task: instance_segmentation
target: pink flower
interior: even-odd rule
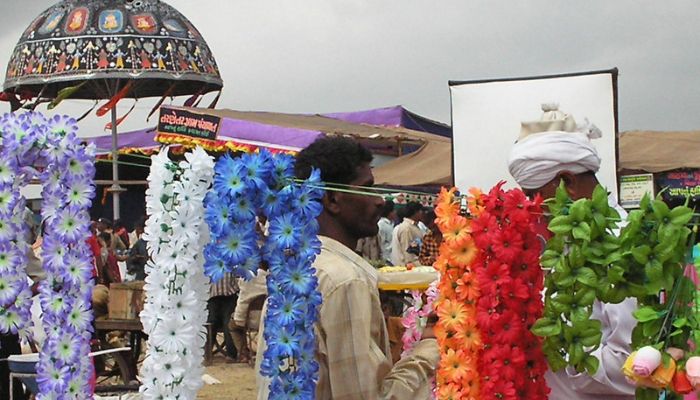
[[[695,389],[700,389],[700,357],[694,356],[688,359],[685,366],[688,379]]]
[[[649,346],[645,346],[638,350],[633,363],[632,369],[635,374],[640,377],[649,377],[661,363],[662,357],[660,351],[653,347]]]

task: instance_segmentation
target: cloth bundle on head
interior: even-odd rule
[[[576,125],[573,117],[558,110],[558,105],[544,104],[542,108],[544,112],[542,120],[531,122],[523,122],[520,137],[511,150],[508,160],[509,171],[518,184],[524,189],[538,189],[554,179],[560,172],[567,171],[576,174],[590,171],[597,172],[600,167],[601,160],[590,139],[601,138],[601,131],[587,121],[581,125]]]

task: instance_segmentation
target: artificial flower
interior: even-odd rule
[[[445,222],[443,229],[441,229],[443,238],[447,243],[452,242],[457,243],[468,238],[470,235],[470,230],[469,221],[464,217],[459,215]]]
[[[649,377],[661,363],[662,356],[660,351],[653,347],[649,346],[645,346],[636,351],[636,355],[632,365],[632,370],[637,376],[644,377]]]
[[[318,317],[318,309],[322,300],[317,290],[318,281],[311,265],[320,248],[320,243],[316,237],[318,225],[315,219],[321,211],[322,184],[318,170],[314,170],[306,181],[297,184],[292,178],[293,160],[289,155],[273,155],[265,150],[235,158],[224,156],[216,163],[213,192],[206,197],[207,221],[211,227],[211,240],[205,251],[205,272],[213,281],[229,271],[248,280],[256,274],[261,261],[265,260],[269,264],[268,289],[268,312],[266,316],[264,337],[268,345],[261,366],[261,372],[270,378],[270,399],[306,398],[314,392],[318,374],[318,365],[314,358],[315,346],[313,323]],[[259,238],[255,233],[257,216],[265,215],[270,224],[268,238]]]
[[[687,361],[685,367],[686,373],[689,380],[693,387],[697,389],[700,388],[700,357],[696,356],[691,356]]]
[[[476,257],[477,251],[471,236],[468,236],[458,242],[457,242],[450,246],[448,252],[447,256],[449,261],[455,264],[466,265],[470,264],[474,259]]]
[[[205,269],[202,249],[209,239],[209,230],[205,222],[204,200],[206,192],[214,180],[214,160],[199,148],[186,154],[184,160],[177,164],[169,161],[167,148],[152,157],[151,171],[148,178],[150,184],[146,199],[149,216],[144,231],[144,235],[151,258],[146,265],[147,276],[145,286],[146,300],[140,316],[145,331],[149,336],[147,355],[141,370],[143,384],[139,389],[145,399],[171,398],[195,398],[203,383],[201,379],[203,371],[204,324],[206,320],[206,303],[208,296],[208,281],[204,274]],[[216,270],[207,259],[209,272]],[[207,247],[207,251],[219,251]]]

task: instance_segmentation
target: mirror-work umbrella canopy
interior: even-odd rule
[[[64,0],[49,8],[36,18],[23,33],[11,56],[7,69],[4,89],[28,97],[54,98],[61,89],[86,81],[90,81],[69,96],[75,99],[108,99],[129,82],[133,82],[127,97],[171,96],[201,94],[221,89],[222,83],[214,57],[198,30],[176,9],[158,0]]]

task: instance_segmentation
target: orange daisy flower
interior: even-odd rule
[[[480,381],[478,376],[475,371],[473,374],[465,379],[468,383],[467,385],[463,386],[463,392],[467,393],[469,397],[465,399],[478,399],[480,390]]]
[[[464,349],[475,352],[480,350],[483,346],[483,343],[481,339],[480,332],[476,324],[476,319],[470,319],[457,330],[455,334],[455,337],[464,344]]]
[[[446,328],[456,328],[467,321],[468,315],[464,305],[456,301],[448,299],[440,303],[440,307],[437,310],[438,317],[444,324]]]
[[[434,328],[434,332],[440,347],[441,353],[443,354],[450,349],[461,348],[462,346],[462,342],[458,340],[456,334],[456,330],[452,328],[447,328],[442,322],[438,322]]]
[[[468,219],[460,215],[456,215],[449,219],[446,225],[444,230],[442,230],[443,238],[445,242],[450,243],[459,242],[469,236],[471,232],[469,221]]]
[[[439,252],[440,256],[437,259],[433,265],[433,266],[436,270],[442,274],[446,273],[445,272],[449,267],[448,261],[447,257],[443,256],[443,254],[446,254],[447,248],[441,245]]]
[[[467,270],[460,279],[456,281],[457,286],[454,290],[458,300],[465,301],[476,302],[480,295],[480,291],[479,287],[477,283],[475,274],[468,270]]]
[[[443,385],[439,385],[438,394],[438,399],[445,400],[463,400],[461,393],[460,386],[453,383]]]
[[[468,192],[470,194],[467,200],[470,213],[477,216],[486,208],[483,201],[483,193],[479,188],[471,187]]]
[[[471,236],[467,236],[459,242],[456,243],[449,247],[449,250],[447,256],[451,263],[458,265],[467,266],[473,261],[477,254],[477,248]]]
[[[444,187],[442,187],[438,196],[437,200],[435,204],[436,208],[441,206],[448,205],[454,202],[454,194],[456,191],[456,187],[453,187],[448,190]]]
[[[459,382],[468,374],[468,367],[472,364],[467,354],[466,354],[461,350],[457,350],[449,349],[440,361],[440,374],[444,376],[448,382]]]

